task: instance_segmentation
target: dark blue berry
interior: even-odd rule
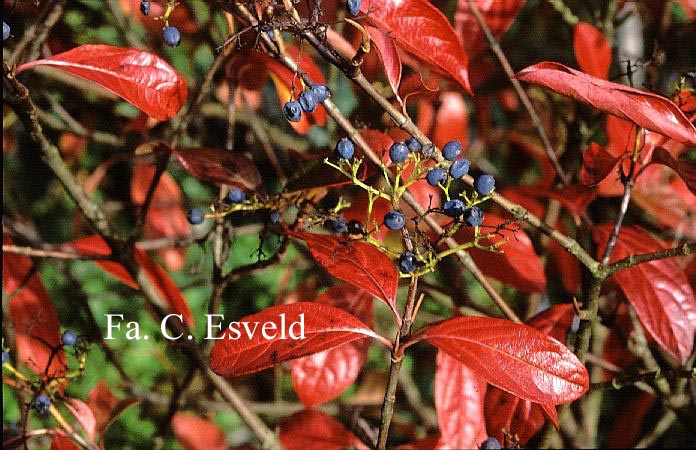
[[[9,25],[5,22],[3,20],[3,41],[8,39],[10,35],[11,29]]]
[[[347,138],[341,138],[336,145],[335,150],[336,156],[343,159],[350,161],[353,157],[355,148],[353,142]]]
[[[354,235],[363,235],[367,234],[361,222],[357,220],[352,220],[348,222],[347,226],[347,230],[349,234]]]
[[[451,141],[446,143],[442,150],[442,155],[443,153],[444,158],[450,161],[454,160],[462,151],[462,146],[460,142],[456,141]]]
[[[281,215],[279,211],[277,210],[271,210],[269,218],[271,223],[275,224],[280,222],[281,218]]]
[[[176,27],[172,26],[166,26],[163,31],[163,38],[166,44],[171,47],[175,47],[179,45],[181,39],[181,35],[179,31]]]
[[[40,394],[35,398],[34,403],[34,409],[42,415],[47,415],[50,409],[51,405],[51,401],[48,396],[44,394]]]
[[[414,272],[417,266],[418,261],[416,255],[411,252],[405,252],[400,255],[398,262],[399,269],[402,273],[406,273],[406,274]]]
[[[78,337],[76,333],[74,331],[70,330],[66,330],[62,335],[62,343],[66,346],[72,347],[76,345]]]
[[[204,212],[200,209],[196,208],[192,208],[187,214],[187,219],[190,224],[195,225],[201,224],[204,221],[205,217]]]
[[[480,449],[485,450],[498,450],[502,449],[501,445],[497,439],[493,437],[488,437],[487,439],[480,444]]]
[[[142,0],[140,4],[140,9],[141,13],[145,16],[149,16],[151,8],[151,6],[150,1],[144,0]]]
[[[348,228],[344,217],[340,216],[337,220],[332,219],[328,219],[324,222],[324,226],[330,230],[337,233],[346,233],[348,230]]]
[[[347,6],[349,11],[351,15],[356,15],[360,12],[361,0],[347,0]]]
[[[418,139],[412,136],[408,138],[405,142],[406,145],[411,152],[420,152],[423,148],[421,143],[418,140]]]
[[[3,365],[9,361],[9,354],[7,351],[3,351],[2,354],[2,363]]]
[[[457,179],[461,178],[468,174],[468,172],[470,167],[470,163],[466,158],[462,158],[452,162],[449,171],[450,175],[454,178]]]
[[[311,90],[304,90],[300,95],[298,100],[304,112],[313,112],[316,108],[318,104],[316,98]]]
[[[468,208],[464,211],[463,218],[464,222],[469,226],[475,227],[479,226],[483,223],[484,217],[483,211],[475,206],[471,206],[473,207]]]
[[[404,143],[400,142],[396,142],[390,147],[389,154],[392,162],[396,163],[400,163],[405,162],[407,158],[409,153],[409,149]]]
[[[465,212],[466,206],[462,200],[458,199],[452,199],[444,203],[443,209],[446,214],[451,217],[455,218],[460,216]]]
[[[493,190],[495,186],[495,181],[494,177],[488,174],[483,174],[476,179],[474,185],[475,190],[481,195],[486,195],[490,194]]]
[[[446,172],[441,168],[434,168],[427,173],[426,178],[427,182],[432,186],[437,187],[439,183],[444,183],[447,177]]]
[[[310,89],[316,99],[317,102],[322,102],[327,99],[332,95],[326,85],[319,84],[311,84]]]
[[[403,214],[397,211],[391,211],[384,215],[383,222],[385,226],[391,230],[399,230],[403,228],[405,224],[405,218]]]
[[[245,192],[237,188],[231,188],[227,194],[226,199],[229,202],[233,204],[239,204],[244,202],[246,198]]]
[[[296,101],[288,101],[283,107],[283,113],[285,117],[288,121],[295,122],[299,122],[301,118],[302,108],[300,104]]]

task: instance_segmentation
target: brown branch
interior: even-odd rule
[[[641,382],[648,383],[662,379],[673,381],[680,379],[696,380],[696,369],[687,370],[685,369],[675,369],[662,371],[658,370],[639,374],[626,374],[618,376],[609,381],[594,383],[590,384],[590,390],[600,390],[613,389],[617,390],[634,385]]]
[[[602,275],[606,277],[610,276],[618,272],[635,266],[644,263],[679,256],[688,256],[692,254],[696,251],[696,242],[687,242],[680,246],[656,252],[632,255],[617,261],[607,266],[602,269]]]
[[[97,260],[110,259],[110,256],[86,255],[78,253],[53,250],[47,250],[24,246],[11,245],[3,244],[2,248],[3,252],[6,252],[20,254],[32,257],[45,258],[67,259],[76,260]]]
[[[38,16],[35,22],[26,30],[21,39],[8,59],[11,66],[18,63],[19,59],[26,50],[27,46],[31,46],[26,61],[30,61],[36,59],[42,46],[51,30],[62,16],[64,11],[67,0],[55,0],[51,2],[48,2]]]

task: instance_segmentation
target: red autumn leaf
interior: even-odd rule
[[[96,419],[94,413],[88,405],[79,399],[66,399],[64,403],[66,407],[76,419],[91,441],[94,441],[96,436]]]
[[[399,317],[395,305],[399,276],[394,262],[383,252],[371,244],[361,241],[347,241],[343,236],[337,236],[304,232],[295,232],[290,235],[306,242],[313,256],[332,276],[349,283],[379,298],[388,305],[396,317]]]
[[[580,181],[583,185],[594,186],[598,184],[608,176],[619,161],[619,158],[613,156],[598,144],[593,141],[588,148],[583,151],[583,163],[580,175]]]
[[[546,288],[546,278],[541,260],[537,254],[528,235],[516,225],[511,225],[517,231],[500,230],[503,238],[498,236],[480,241],[484,245],[490,245],[507,238],[507,242],[500,247],[502,253],[498,253],[474,248],[469,251],[476,263],[484,274],[525,292],[544,292]],[[492,213],[485,212],[483,226],[492,228],[483,228],[483,233],[491,231],[499,225],[504,223],[505,219]],[[461,243],[471,241],[474,236],[474,230],[470,228],[462,228],[454,237]]]
[[[668,151],[661,147],[657,147],[653,152],[651,162],[665,165],[673,169],[681,178],[685,183],[691,193],[696,195],[696,163],[685,161],[681,161],[674,158]]]
[[[111,249],[101,236],[96,235],[81,238],[67,243],[62,246],[65,250],[73,251],[82,255],[91,256],[107,256],[111,255]],[[135,289],[139,288],[137,281],[133,279],[124,266],[116,262],[103,259],[99,259],[94,261],[97,266],[131,288]]]
[[[79,450],[83,448],[75,444],[72,440],[65,436],[59,434],[55,434],[52,439],[51,444],[50,450]]]
[[[656,340],[658,344],[678,361],[684,363],[692,353],[696,323],[696,299],[684,271],[673,257],[641,264],[616,273],[612,278],[617,283],[632,306],[646,331]],[[640,228],[623,226],[609,263],[637,254],[648,253],[662,250],[669,247]],[[602,256],[613,227],[611,222],[594,227],[593,237],[598,246],[598,256]]]
[[[506,32],[515,20],[521,9],[525,4],[525,0],[474,0],[474,4],[481,13],[485,22],[495,37],[498,38]],[[454,19],[457,32],[463,42],[464,49],[472,58],[482,52],[487,46],[485,35],[469,6],[468,0],[458,0]]]
[[[612,58],[611,47],[602,32],[592,25],[586,22],[580,22],[575,25],[573,30],[574,36],[574,51],[578,64],[583,72],[598,78],[607,80]]]
[[[584,365],[562,344],[531,327],[500,319],[470,316],[452,318],[436,324],[418,336],[417,340],[425,340],[463,363],[490,384],[519,397],[538,403],[560,404],[572,401],[583,395],[589,387],[589,377]]]
[[[641,435],[645,430],[643,426],[645,420],[652,407],[657,400],[653,394],[647,392],[639,391],[627,398],[627,402],[623,404],[618,417],[616,417],[611,428],[608,433],[602,446],[605,448],[632,448],[637,442]]]
[[[165,120],[174,118],[183,105],[187,96],[187,89],[185,80],[174,68],[155,54],[131,48],[123,48],[106,45],[83,45],[52,57],[23,64],[16,69],[17,73],[32,67],[43,65],[67,72],[73,75],[93,82],[114,93],[156,119]]]
[[[128,398],[121,400],[114,396],[104,380],[100,380],[88,395],[87,404],[93,413],[96,422],[95,429],[97,435],[103,435],[106,430],[124,410],[139,402],[134,398]]]
[[[262,182],[261,175],[253,162],[243,154],[222,149],[210,148],[199,148],[193,149],[177,148],[172,150],[174,154],[188,172],[199,179],[218,184],[224,184],[254,191],[260,187]]]
[[[642,127],[669,137],[684,144],[696,145],[696,129],[673,102],[660,96],[604,80],[567,67],[559,63],[551,62],[542,62],[526,68],[516,74],[516,78],[529,83],[542,85],[554,91],[590,105],[599,110],[633,122]]]
[[[313,410],[303,410],[288,417],[281,422],[279,439],[283,447],[287,450],[343,450],[349,448],[353,448],[361,450],[367,450],[367,448],[354,434],[333,418],[323,413]]]
[[[377,50],[378,54],[383,66],[386,77],[395,95],[399,98],[399,88],[402,72],[402,65],[398,50],[394,41],[391,37],[383,32],[379,29],[368,25],[364,27],[368,32],[373,43]]]
[[[460,141],[466,149],[468,138],[469,116],[466,104],[463,97],[460,93],[450,91],[441,93],[439,100],[440,105],[435,116],[435,121],[432,142],[441,149],[447,142],[455,140]]]
[[[366,0],[361,3],[361,10],[366,16],[368,21],[383,32],[393,38],[397,46],[408,52],[427,64],[435,70],[447,74],[461,85],[467,92],[471,92],[468,77],[468,58],[456,33],[443,13],[430,3],[422,0]]]
[[[171,424],[176,440],[185,450],[225,450],[228,448],[224,432],[215,424],[210,420],[185,413],[178,413],[173,416]]]
[[[43,379],[44,374],[49,377],[60,377],[65,371],[67,362],[63,350],[57,350],[52,358],[52,349],[60,345],[61,340],[56,310],[45,288],[40,276],[29,257],[15,253],[3,252],[2,256],[3,266],[2,274],[3,278],[2,286],[4,295],[9,297],[7,305],[9,312],[9,318],[14,329],[17,350],[19,359],[33,372]],[[12,239],[4,233],[3,238],[3,245],[12,245]]]
[[[226,329],[219,337],[212,349],[210,357],[210,368],[219,375],[230,378],[260,371],[280,363],[326,350],[367,337],[380,338],[373,331],[354,316],[336,307],[308,302],[299,302],[294,304],[275,306],[237,321],[234,330]],[[299,325],[304,322],[304,327]]]
[[[439,443],[439,448],[476,448],[479,443],[487,438],[483,413],[483,400],[487,384],[461,362],[441,351],[437,353],[435,380],[435,404],[441,436]]]
[[[556,273],[567,293],[572,294],[577,293],[581,286],[581,278],[582,276],[578,260],[569,252],[554,240],[549,240],[548,249],[551,257],[546,267]],[[556,227],[567,236],[568,232],[563,225],[563,222],[559,221]]]
[[[326,351],[292,361],[291,370],[293,385],[300,401],[306,406],[310,407],[333,400],[354,383],[367,358],[367,351],[371,341],[362,339]],[[344,284],[332,288],[315,298],[314,303],[333,305],[351,313],[369,327],[373,324],[372,296],[348,284]]]
[[[596,190],[582,185],[569,185],[555,189],[539,187],[519,186],[516,188],[524,194],[534,196],[541,198],[545,198],[557,200],[574,218],[576,222],[579,222],[580,217],[585,211],[589,205],[596,197]]]

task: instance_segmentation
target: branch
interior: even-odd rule
[[[634,385],[638,383],[647,383],[662,379],[673,381],[680,379],[696,380],[696,369],[687,370],[685,369],[677,369],[673,370],[667,370],[663,371],[659,370],[638,374],[627,374],[618,376],[609,381],[594,383],[590,384],[590,390],[601,390],[612,389],[617,390]]]
[[[696,242],[688,242],[680,246],[656,252],[633,255],[622,259],[604,267],[602,271],[602,276],[607,277],[612,275],[618,272],[635,266],[644,263],[679,256],[688,256],[696,251]]]
[[[32,257],[65,259],[80,260],[87,260],[110,259],[110,256],[88,255],[70,252],[40,249],[31,247],[3,244],[2,248],[3,252],[16,253]]]

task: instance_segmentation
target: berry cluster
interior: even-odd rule
[[[319,103],[323,102],[331,96],[329,89],[325,85],[319,84],[312,84],[300,93],[297,101],[291,100],[286,103],[283,107],[283,113],[286,119],[291,122],[299,122],[301,118],[302,112],[313,112],[317,108]]]

